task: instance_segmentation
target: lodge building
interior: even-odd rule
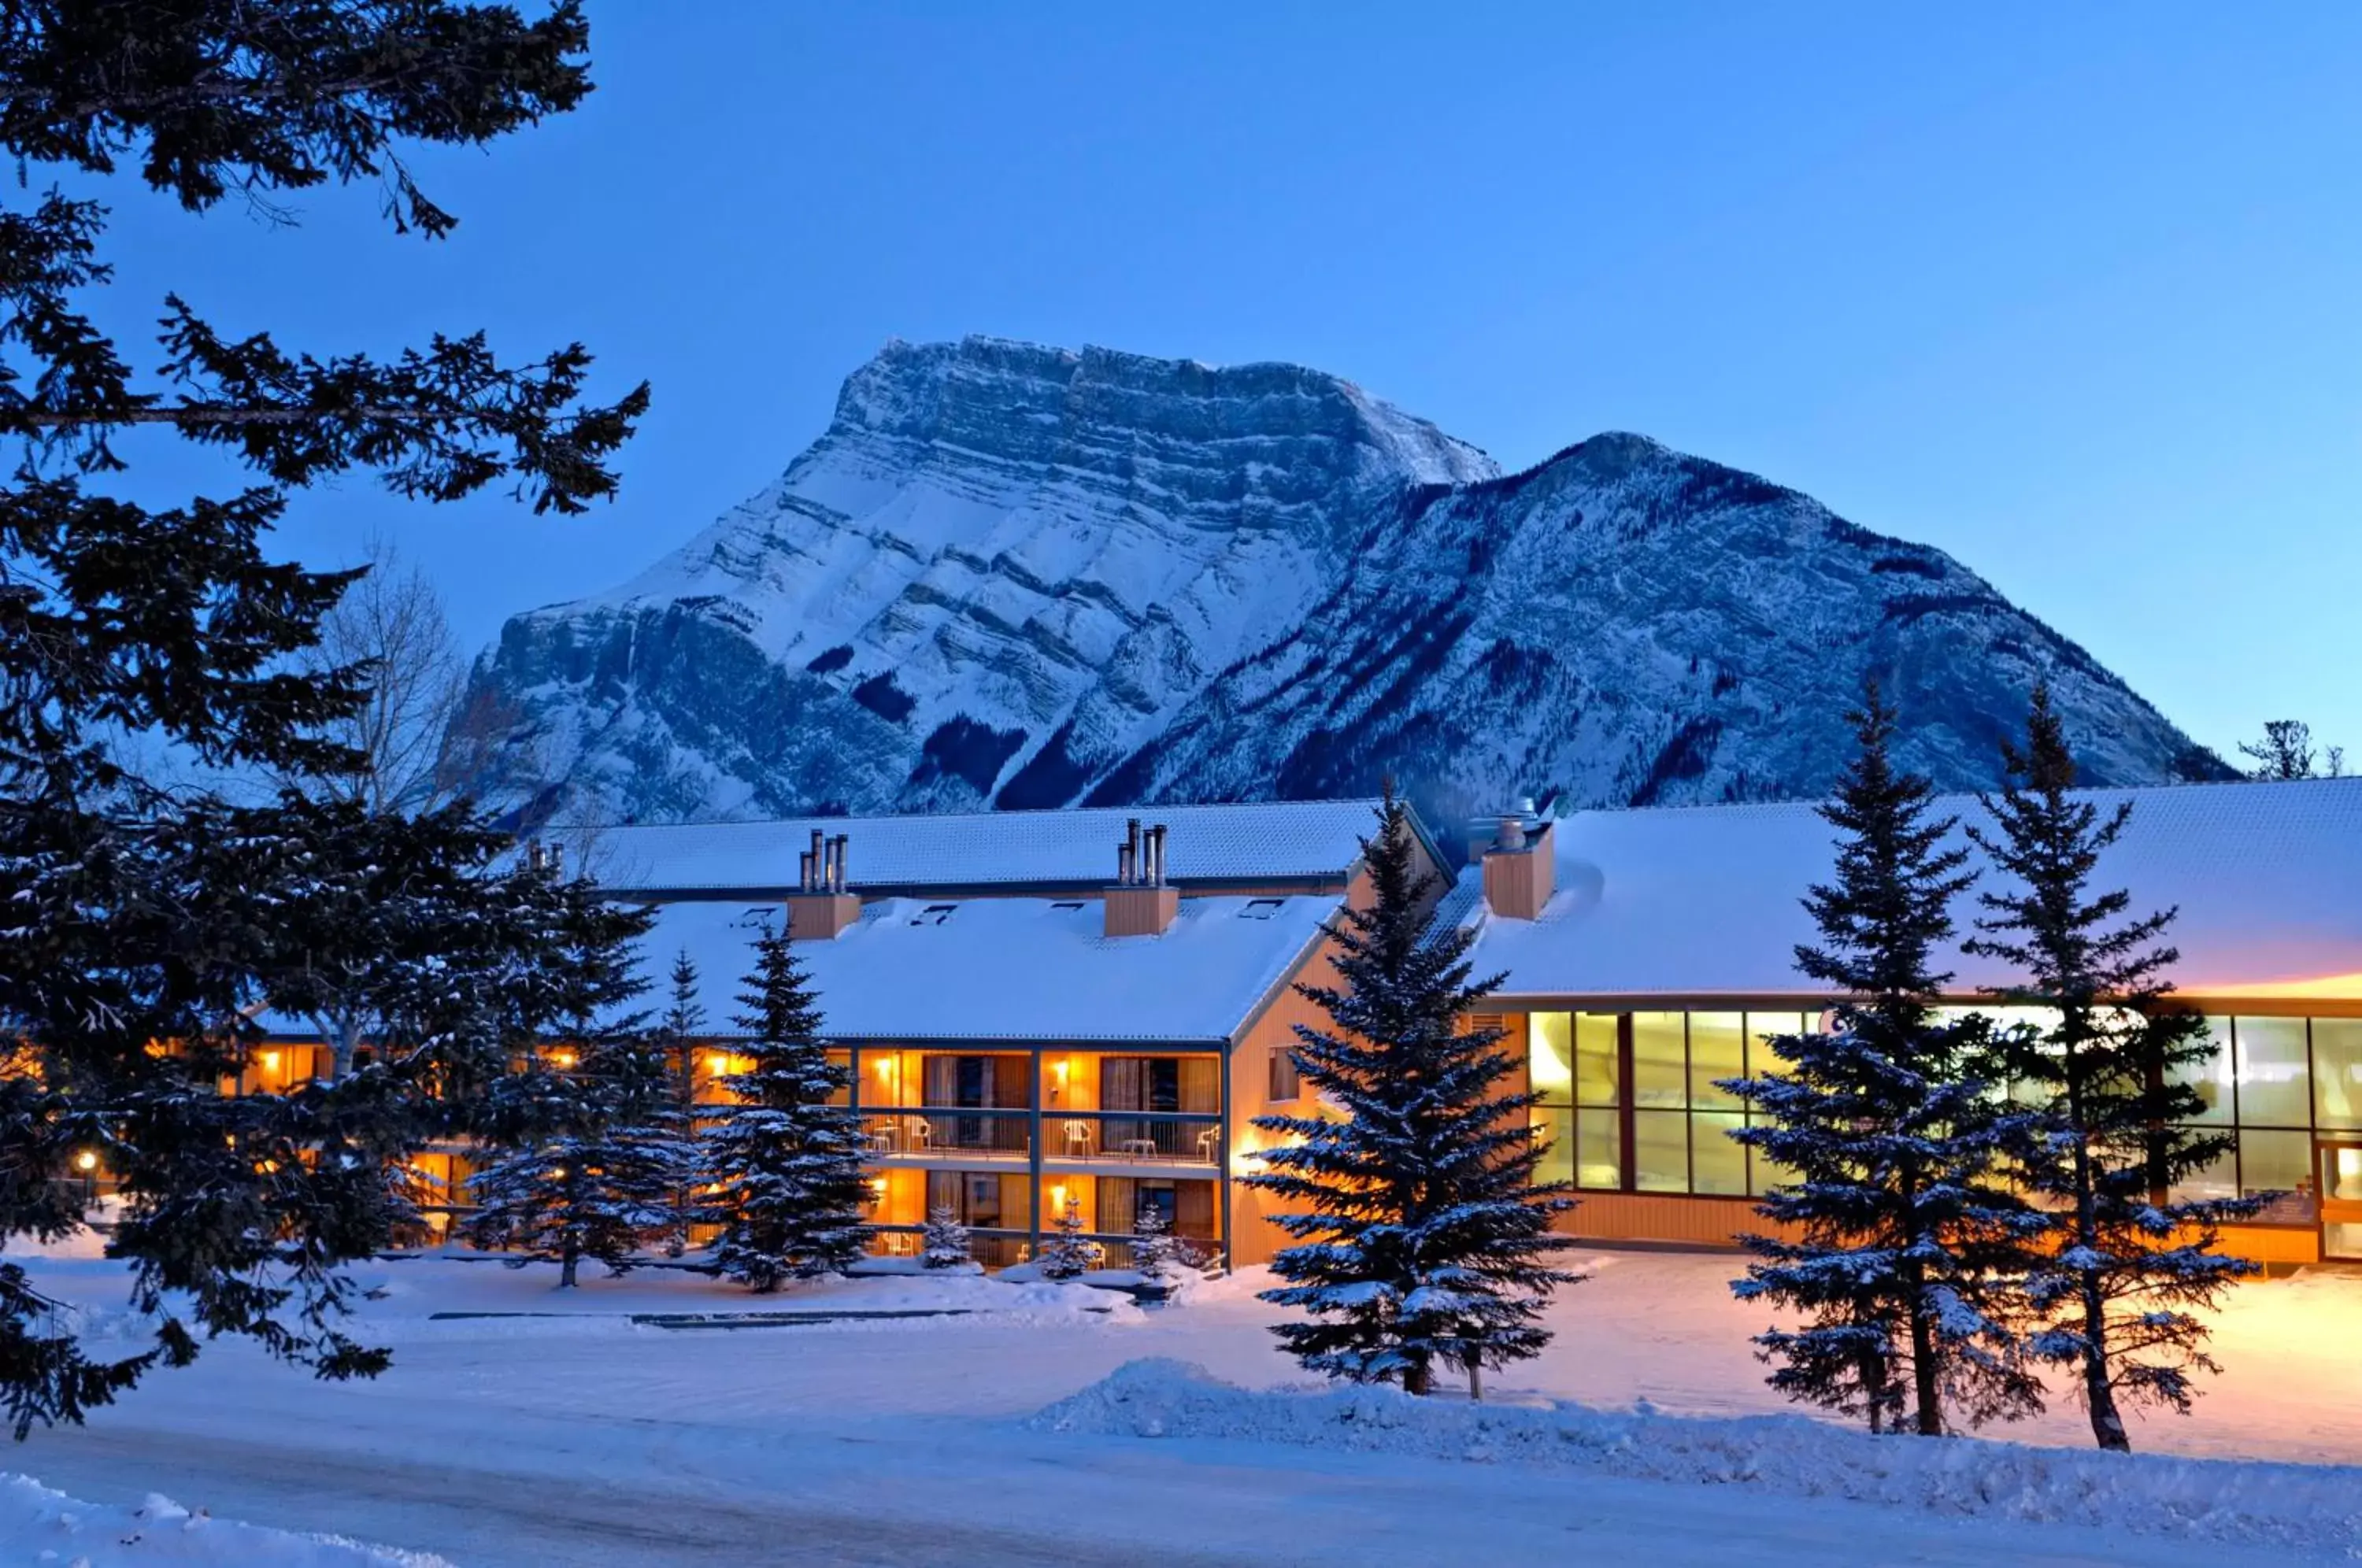
[[[1326,1021],[1294,988],[1334,978],[1332,921],[1370,896],[1359,842],[1374,825],[1373,801],[1340,801],[623,827],[601,835],[592,869],[617,897],[657,906],[643,971],[659,996],[676,954],[694,961],[712,1033],[682,1066],[699,1103],[724,1105],[752,939],[785,923],[811,974],[868,1143],[878,1250],[911,1252],[928,1211],[948,1207],[968,1225],[988,1264],[1021,1261],[1070,1200],[1118,1260],[1138,1217],[1153,1211],[1208,1253],[1237,1265],[1264,1261],[1283,1240],[1243,1176],[1264,1137],[1252,1123],[1269,1109],[1319,1114],[1287,1057],[1296,1025]],[[1807,803],[1579,812],[1552,821],[1518,811],[1479,824],[1460,864],[1415,823],[1416,851],[1440,893],[1433,920],[1471,931],[1477,973],[1505,977],[1489,1017],[1521,1060],[1551,1145],[1544,1171],[1581,1189],[1566,1228],[1590,1239],[1730,1246],[1774,1173],[1727,1137],[1747,1113],[1716,1081],[1765,1066],[1764,1037],[1819,1026],[1832,999],[1794,971],[1793,948],[1815,936],[1798,900],[1832,865],[1831,832]],[[2133,801],[2131,825],[2100,873],[2143,909],[2174,907],[2180,999],[2207,1016],[2217,1054],[2198,1079],[2210,1123],[2235,1130],[2237,1147],[2193,1189],[2276,1196],[2228,1244],[2272,1266],[2362,1257],[2362,778],[2093,791],[2103,804]],[[294,1036],[265,1043],[254,1087],[308,1076],[311,1043]],[[2007,980],[1986,962],[1952,953],[1952,1005],[1995,1010],[1981,988]],[[455,1149],[423,1161],[458,1205],[468,1160]],[[1982,808],[1966,796],[1943,809],[1974,821]]]

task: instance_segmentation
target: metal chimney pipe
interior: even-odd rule
[[[811,852],[807,850],[799,852],[799,890],[807,893],[813,891],[813,873]]]
[[[839,834],[834,840],[834,880],[831,891],[836,893],[845,892],[847,870],[846,865],[849,845],[849,834]]]
[[[549,846],[547,856],[547,867],[553,878],[563,878],[563,845],[554,844]]]
[[[1117,846],[1118,856],[1118,869],[1117,881],[1119,885],[1130,885],[1133,878],[1133,851],[1131,843],[1120,841]]]
[[[1156,824],[1149,830],[1150,854],[1152,871],[1150,881],[1153,886],[1162,886],[1165,881],[1165,841],[1167,829],[1164,824]]]
[[[1138,818],[1127,820],[1126,844],[1130,852],[1130,867],[1124,880],[1128,882],[1145,879],[1145,865],[1142,856],[1142,825]]]

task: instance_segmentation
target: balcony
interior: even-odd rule
[[[1029,1110],[958,1107],[923,1107],[865,1115],[862,1125],[873,1159],[919,1161],[955,1159],[965,1163],[977,1160],[1022,1165],[1030,1164],[1032,1113]]]
[[[1134,1111],[1061,1111],[1043,1113],[1044,1165],[1074,1164],[1170,1166],[1212,1169],[1220,1162],[1220,1117],[1210,1113],[1174,1113]]]

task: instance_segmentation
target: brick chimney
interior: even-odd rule
[[[1137,818],[1128,821],[1126,838],[1118,845],[1118,878],[1105,891],[1105,934],[1109,937],[1162,935],[1177,916],[1178,890],[1164,878],[1166,826],[1159,824],[1143,831]]]
[[[795,941],[832,941],[860,919],[861,899],[846,889],[846,861],[849,835],[841,834],[831,839],[817,828],[811,833],[810,848],[799,853],[799,887],[785,900],[789,938]]]
[[[1496,917],[1524,920],[1538,919],[1554,889],[1554,824],[1546,819],[1529,826],[1529,816],[1522,811],[1502,814],[1496,823],[1493,842],[1480,853],[1485,902]]]

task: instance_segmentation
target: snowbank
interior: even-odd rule
[[[143,1568],[149,1564],[203,1565],[206,1568],[454,1568],[445,1558],[357,1543],[340,1537],[298,1534],[214,1518],[152,1495],[137,1509],[81,1503],[23,1475],[0,1473],[0,1561],[15,1563],[56,1563],[61,1568]]]
[[[2342,1554],[2362,1554],[2362,1469],[2040,1448],[1996,1441],[1877,1438],[1799,1416],[1705,1418],[1598,1410],[1572,1403],[1489,1404],[1414,1399],[1388,1386],[1254,1392],[1220,1382],[1195,1364],[1168,1360],[1136,1361],[1032,1419],[1037,1430],[1141,1437],[1242,1440],[1430,1457],[1587,1468],[1630,1479],[1752,1485],[1795,1496],[1836,1497],[1952,1515],[2087,1525]]]

